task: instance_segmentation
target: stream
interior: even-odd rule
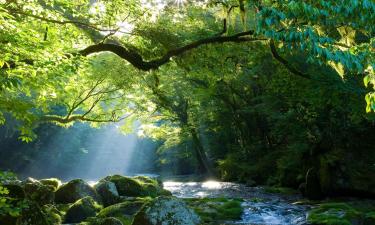
[[[293,196],[288,196],[277,194],[266,193],[262,187],[248,187],[244,185],[235,183],[210,181],[204,182],[177,182],[167,181],[163,183],[165,189],[171,191],[174,196],[181,198],[201,198],[205,197],[210,198],[222,197],[229,198],[241,198],[245,200],[242,204],[244,212],[240,221],[228,221],[224,224],[270,225],[303,225],[307,224],[306,219],[307,213],[309,206],[293,204],[295,202],[301,197],[297,195]]]

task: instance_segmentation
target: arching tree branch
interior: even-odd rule
[[[172,57],[181,55],[186,52],[193,49],[197,48],[203,45],[220,43],[233,42],[237,43],[241,42],[260,41],[264,41],[268,39],[249,37],[249,36],[254,34],[254,31],[247,31],[228,36],[216,36],[203,39],[196,41],[181,47],[169,51],[163,56],[157,59],[145,61],[140,54],[135,51],[119,45],[113,44],[108,44],[103,43],[92,45],[80,51],[79,53],[84,56],[87,56],[94,53],[98,53],[107,51],[115,54],[127,61],[135,67],[141,70],[146,71],[156,69],[165,64],[169,62]]]
[[[296,75],[297,75],[306,79],[311,79],[310,75],[308,74],[306,74],[298,70],[285,59],[281,56],[279,54],[277,51],[277,49],[273,40],[270,40],[270,46],[271,52],[274,58],[282,64],[291,72]]]

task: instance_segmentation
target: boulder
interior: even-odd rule
[[[77,201],[72,205],[70,207],[67,211],[66,213],[64,222],[67,223],[78,223],[86,219],[86,218],[95,216],[98,211],[102,208],[92,197],[88,196]]]
[[[119,194],[123,196],[143,197],[146,196],[156,197],[162,195],[172,195],[168,191],[163,189],[157,180],[150,178],[141,176],[130,178],[132,177],[127,177],[119,175],[112,175],[114,176],[109,176],[103,179],[104,180],[113,182],[115,184]]]
[[[59,179],[55,178],[49,178],[47,179],[43,179],[39,180],[39,182],[45,185],[48,185],[54,188],[55,192],[62,183]]]
[[[43,211],[43,209],[35,202],[29,200],[28,199],[26,203],[28,207],[23,209],[21,215],[17,220],[17,224],[26,225],[55,225],[50,222],[49,216],[50,218],[50,215]]]
[[[125,225],[127,224],[123,224],[119,219],[111,217],[105,218],[99,218],[93,217],[95,218],[89,218],[89,219],[85,221],[87,225]]]
[[[200,224],[200,218],[193,210],[189,208],[183,200],[172,197],[163,196],[155,199],[151,202],[145,205],[137,214],[134,219],[133,224],[146,225],[157,225],[161,224],[166,225],[173,225],[177,224],[182,225],[189,225]]]
[[[55,196],[54,189],[55,191],[54,187],[47,185],[45,185],[40,182],[39,181],[32,178],[29,178],[24,181],[24,190],[27,198],[38,203],[40,206],[47,204],[53,204]]]
[[[102,180],[95,185],[94,188],[99,195],[100,195],[103,205],[106,206],[112,205],[117,203],[120,201],[120,197],[115,184],[113,182]]]
[[[100,198],[98,194],[96,193],[95,189],[91,187],[91,186],[81,179],[76,179],[60,186],[57,190],[55,194],[55,202],[58,203],[65,204],[69,203],[73,203],[80,199],[85,197],[88,196],[92,197],[95,201],[100,202]]]
[[[112,205],[103,209],[98,213],[97,217],[102,218],[110,217],[114,217],[120,220],[124,224],[132,223],[131,222],[134,217],[145,204],[146,203],[150,201],[146,199],[144,200],[138,199],[138,200],[119,203],[114,205]]]
[[[51,205],[47,204],[49,205],[44,205],[42,208],[42,210],[45,216],[46,216],[46,220],[47,220],[49,224],[54,225],[60,225],[62,222],[61,216],[61,212],[53,205]]]

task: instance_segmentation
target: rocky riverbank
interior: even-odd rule
[[[156,178],[141,176],[129,177],[118,175],[112,175],[101,179],[96,182],[87,182],[81,179],[76,179],[63,183],[56,178],[39,180],[28,178],[22,181],[15,179],[3,180],[1,186],[7,190],[7,203],[20,211],[10,211],[6,215],[0,208],[0,225],[59,225],[63,224],[96,225],[162,225],[228,224],[277,225],[303,225],[307,224],[322,225],[351,225],[375,225],[375,206],[374,201],[353,199],[316,201],[314,202],[303,200],[301,195],[292,191],[279,188],[250,187],[245,185],[235,183],[211,181],[203,182],[162,182]]]

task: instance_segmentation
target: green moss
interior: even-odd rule
[[[43,212],[46,216],[46,218],[49,223],[49,224],[58,225],[62,223],[61,213],[59,211],[54,205],[44,205],[42,208]]]
[[[65,218],[65,222],[70,223],[75,223],[80,222],[89,217],[95,216],[97,212],[101,210],[102,206],[97,203],[92,197],[88,196],[86,197],[81,199],[72,204],[68,210],[67,210]]]
[[[170,195],[170,192],[167,191],[162,188],[157,180],[147,177],[142,176],[132,177],[134,178],[118,175],[112,175],[114,176],[109,176],[104,179],[110,181],[115,184],[119,194],[123,196],[133,196],[131,197],[147,196],[156,197],[162,195]]]
[[[351,204],[345,203],[340,203],[342,202],[337,203],[333,202],[334,203],[325,203],[321,204],[316,208],[312,209],[309,213],[308,222],[314,225],[348,225],[352,224],[352,221],[357,221],[363,219],[363,214],[355,208]]]
[[[96,191],[87,183],[84,180],[80,179],[74,179],[65,184],[61,185],[55,193],[55,202],[61,204],[74,203],[80,199],[81,199],[87,196],[91,196],[95,201],[99,202],[101,200],[100,199]]]
[[[100,211],[97,216],[98,218],[113,217],[119,219],[124,225],[131,224],[135,215],[143,206],[145,204],[151,200],[147,198],[140,199],[142,198],[137,198],[137,199],[133,201],[129,201],[121,203],[116,204],[105,208]]]
[[[116,218],[112,217],[104,218],[91,217],[86,220],[86,221],[79,224],[80,225],[131,225],[131,221],[122,221]]]
[[[199,199],[185,199],[188,205],[194,209],[195,211],[201,218],[204,223],[209,223],[222,221],[229,220],[236,220],[240,219],[243,212],[243,209],[241,205],[243,199],[237,199],[215,198],[212,199],[208,198],[203,198]]]
[[[50,178],[48,179],[41,179],[40,181],[42,184],[51,186],[54,188],[55,192],[62,183],[59,179],[55,178]]]
[[[268,193],[273,193],[289,195],[298,194],[298,191],[290,188],[282,187],[266,187],[265,186],[264,191]]]

